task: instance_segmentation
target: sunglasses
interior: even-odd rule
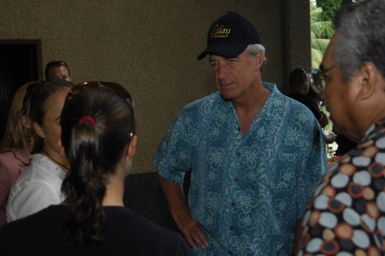
[[[41,84],[39,81],[35,81],[30,83],[29,83],[27,87],[26,88],[26,92],[23,98],[22,109],[22,114],[25,115],[29,115],[30,106],[31,102],[32,94],[33,96],[33,91],[39,86],[41,86]]]
[[[317,90],[319,93],[323,93],[326,87],[327,81],[326,83],[327,77],[327,75],[326,74],[333,69],[337,67],[337,65],[334,65],[330,67],[326,68],[325,68],[321,65],[314,75],[314,76],[316,79],[313,78],[314,85],[316,86]]]
[[[125,99],[128,104],[131,108],[133,111],[134,107],[134,103],[130,94],[124,87],[118,84],[113,82],[91,81],[84,81],[72,87],[68,94],[67,95],[66,101],[70,100],[72,97],[82,92],[84,89],[89,88],[106,88],[111,91]]]

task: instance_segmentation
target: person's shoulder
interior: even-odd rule
[[[166,238],[168,237],[172,239],[177,238],[178,234],[175,232],[162,227],[155,223],[147,219],[138,213],[125,207],[105,207],[106,214],[108,221],[112,221],[115,223],[124,223],[132,230],[136,230],[138,231],[137,235],[140,236],[140,234],[149,234],[152,238],[156,237],[160,238],[161,237]]]
[[[23,164],[25,164],[23,160],[24,160],[25,157],[20,154],[20,153],[12,151],[6,151],[0,153],[0,167],[2,167],[8,170],[13,171],[19,170]]]
[[[25,172],[22,174],[31,179],[42,180],[48,179],[51,176],[55,176],[55,173],[51,171],[53,170],[57,170],[57,166],[47,157],[43,154],[37,153],[38,154],[33,154],[31,157],[31,163],[27,166],[25,168]]]
[[[56,181],[51,177],[56,177],[52,170],[51,164],[49,162],[48,158],[41,154],[34,154],[31,158],[31,163],[23,169],[23,171],[14,184],[11,189],[10,198],[11,198],[17,194],[21,195],[22,194],[27,195],[33,191],[40,190],[44,189],[48,187],[52,187],[53,181]]]
[[[188,251],[188,247],[186,243],[179,233],[167,229],[156,224],[137,213],[125,207],[105,207],[106,217],[106,222],[112,233],[118,233],[124,236],[127,240],[134,243],[138,251],[159,252],[168,252],[173,254],[161,253],[157,255],[177,255],[173,252],[177,250]]]
[[[1,228],[1,232],[2,232],[8,235],[17,234],[23,233],[28,235],[29,232],[37,232],[37,229],[43,225],[48,224],[50,219],[55,216],[53,219],[56,219],[60,211],[61,206],[57,205],[52,205],[35,213],[19,219],[10,222],[5,224]]]
[[[121,223],[125,223],[130,226],[134,227],[135,226],[140,227],[141,230],[146,231],[150,231],[154,233],[163,234],[174,234],[175,232],[166,229],[158,225],[147,219],[138,213],[126,207],[105,207],[106,214],[108,219],[115,221],[113,222]]]
[[[315,117],[313,113],[309,108],[307,105],[308,102],[303,98],[299,99],[299,98],[294,99],[294,98],[284,95],[281,95],[285,98],[286,104],[287,102],[286,107],[287,111],[289,111],[294,115],[298,115],[304,118],[306,117],[309,119],[315,119]]]
[[[32,164],[36,167],[42,166],[46,166],[50,164],[51,162],[48,157],[40,153],[36,153],[36,154],[31,155],[31,164]]]
[[[282,93],[281,97],[287,102],[290,107],[297,108],[304,108],[303,103],[301,103],[301,100],[303,100],[302,96],[300,94],[296,94],[286,95]]]
[[[276,85],[272,83],[264,82],[264,86],[272,92],[269,98],[270,104],[273,106],[272,111],[282,111],[291,117],[289,118],[293,120],[295,117],[299,117],[302,120],[306,119],[308,121],[315,119],[313,114],[306,106],[294,99],[282,93]]]
[[[302,106],[297,101],[290,97],[286,95],[278,88],[276,84],[268,82],[263,82],[264,87],[270,91],[270,100],[275,102],[279,102],[279,105],[286,108],[288,104],[290,107],[291,105],[298,106]]]
[[[220,95],[219,92],[214,92],[202,98],[196,100],[185,105],[182,109],[178,114],[177,119],[182,120],[180,119],[184,120],[185,118],[189,119],[193,118],[194,119],[200,119],[206,117],[207,117],[207,113],[210,113],[213,108],[220,107],[224,105],[222,104],[227,104],[225,102]]]
[[[203,106],[208,104],[212,104],[221,100],[222,100],[221,96],[220,96],[219,92],[214,92],[201,98],[195,100],[189,103],[183,107],[182,111],[189,111],[193,110],[198,109]]]
[[[30,215],[10,222],[0,226],[0,246],[3,242],[7,242],[10,244],[5,248],[14,248],[14,246],[22,244],[28,247],[28,244],[34,245],[38,241],[44,240],[44,237],[54,235],[52,230],[58,226],[53,223],[64,220],[63,219],[63,214],[60,206],[49,206],[49,207]],[[57,216],[62,216],[61,219]],[[19,249],[19,251],[23,249]]]
[[[3,152],[1,153],[0,154],[0,175],[5,175],[7,176],[11,174],[12,173],[16,173],[19,171],[20,167],[19,161],[13,156],[12,152]]]

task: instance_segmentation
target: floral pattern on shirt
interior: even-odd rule
[[[194,250],[196,255],[289,255],[294,239],[296,222],[303,216],[305,205],[326,168],[326,158],[325,147],[318,122],[307,108],[280,93],[275,86],[266,83],[265,87],[271,91],[268,100],[253,122],[247,134],[241,135],[237,116],[231,102],[223,100],[218,92],[189,104],[182,110],[173,126],[161,142],[156,157],[156,164],[160,174],[166,179],[175,183],[182,183],[185,171],[192,169],[191,183],[188,202],[193,216],[200,222],[209,241],[209,247],[205,250]]]

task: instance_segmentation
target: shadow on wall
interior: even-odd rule
[[[124,202],[127,207],[137,212],[143,216],[160,225],[171,230],[178,231],[177,227],[173,219],[169,210],[168,204],[160,184],[158,172],[151,172],[149,173],[144,173],[129,175],[125,181],[125,191]],[[186,196],[187,198],[187,194],[190,180],[190,172],[188,172],[185,177],[184,188]]]

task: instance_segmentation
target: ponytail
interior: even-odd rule
[[[101,155],[97,130],[103,125],[96,122],[94,118],[90,116],[84,116],[79,121],[72,129],[71,143],[68,152],[68,158],[71,159],[71,166],[63,184],[62,190],[66,193],[67,197],[65,203],[68,202],[70,206],[66,215],[64,230],[71,243],[82,245],[102,241],[104,222],[104,211],[102,205],[103,198],[106,189],[105,184],[106,177],[101,169],[100,156]]]
[[[129,93],[121,85],[109,83],[101,85],[97,83],[93,85],[88,83],[86,89],[78,85],[71,90],[71,92],[78,91],[78,94],[71,94],[64,106],[61,118],[62,135],[61,136],[63,145],[70,164],[70,168],[63,182],[62,190],[66,197],[64,204],[66,212],[63,228],[67,239],[71,244],[84,245],[97,243],[103,241],[105,218],[103,206],[103,201],[109,176],[113,175],[120,160],[135,131],[135,125],[133,109]]]

